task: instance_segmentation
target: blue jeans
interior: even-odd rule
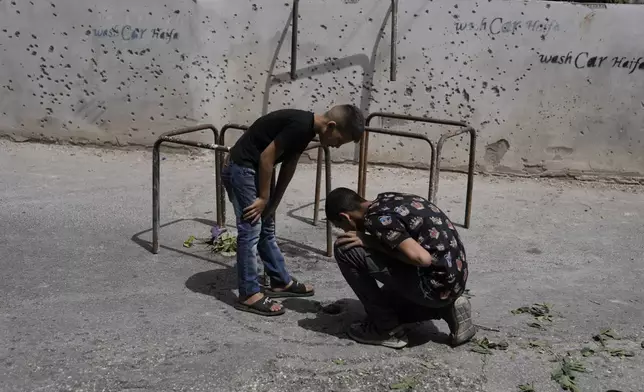
[[[262,219],[255,224],[242,219],[244,209],[251,205],[256,200],[258,193],[258,175],[254,169],[241,166],[231,161],[222,171],[222,181],[235,211],[237,231],[237,266],[239,297],[244,299],[260,291],[258,277],[257,252],[263,262],[265,270],[271,281],[271,286],[284,286],[290,282],[291,278],[286,270],[284,258],[277,244],[275,234],[275,226],[273,218]]]

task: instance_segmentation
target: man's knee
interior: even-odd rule
[[[349,249],[344,249],[340,246],[336,244],[334,247],[334,257],[338,264],[349,264],[354,265],[359,264],[364,261],[366,257],[366,253],[364,247],[353,247]]]

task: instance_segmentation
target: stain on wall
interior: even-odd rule
[[[326,1],[300,1],[297,79],[290,79],[290,20],[293,1],[251,0],[226,1],[218,0],[112,0],[109,4],[95,0],[0,1],[0,133],[40,139],[90,143],[150,145],[161,132],[208,121],[220,126],[229,122],[248,124],[264,112],[289,106],[321,111],[336,103],[352,102],[366,112],[384,111],[467,121],[479,130],[478,163],[483,169],[532,172],[542,170],[644,173],[643,153],[644,54],[634,37],[643,34],[644,7],[619,5],[598,9],[563,3],[454,0],[450,2],[407,0],[399,2],[396,81],[390,81],[390,0],[357,1],[339,0],[332,8]],[[373,134],[370,143],[369,161],[426,166],[429,151],[423,143]],[[469,140],[465,135],[448,141],[443,152],[443,167],[466,168]],[[374,125],[425,133],[436,140],[448,127],[397,121],[375,121]],[[337,160],[355,159],[355,146],[345,146],[333,154]]]

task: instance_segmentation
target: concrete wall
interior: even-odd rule
[[[301,0],[297,81],[289,79],[291,1],[263,0],[37,0],[0,0],[0,132],[14,136],[75,142],[149,145],[163,131],[197,123],[250,123],[262,112],[283,107],[309,108],[320,112],[334,103],[354,102],[367,112],[386,111],[465,120],[479,129],[478,165],[484,170],[534,173],[568,171],[644,173],[642,147],[644,120],[644,51],[642,47],[644,6],[618,5],[592,9],[582,5],[536,1],[400,0],[398,23],[398,80],[390,81],[389,0]],[[426,147],[417,142],[374,136],[370,144],[371,161],[411,164],[427,163]],[[465,167],[467,139],[459,139],[445,147],[445,166]],[[418,126],[402,122],[387,122],[382,125],[437,135],[446,128]],[[335,153],[337,159],[354,159],[354,148],[348,145]]]

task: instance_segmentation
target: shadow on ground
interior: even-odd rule
[[[324,306],[317,301],[299,298],[294,298],[283,301],[284,305],[287,309],[301,313],[313,313],[317,316],[313,318],[305,318],[298,321],[298,325],[303,328],[314,332],[327,334],[342,339],[348,339],[346,332],[352,323],[360,321],[364,319],[365,315],[362,304],[358,300],[346,298],[337,301]],[[448,335],[439,331],[431,321],[406,324],[406,326],[409,342],[408,348],[424,344],[430,342],[445,344],[449,342]]]

